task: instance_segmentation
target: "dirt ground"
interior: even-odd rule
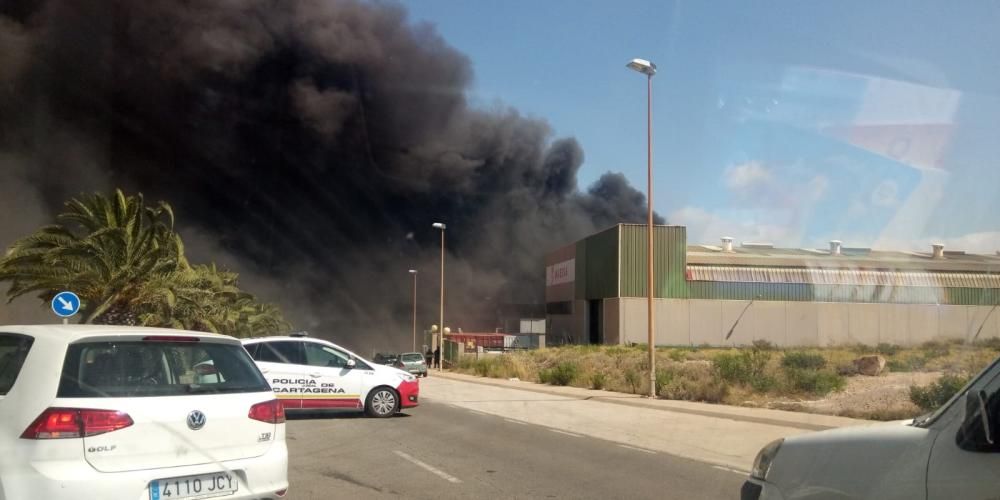
[[[844,391],[832,393],[827,397],[815,400],[794,400],[786,399],[764,402],[761,406],[777,409],[784,409],[834,415],[887,420],[911,418],[924,413],[909,399],[909,389],[911,385],[926,386],[941,377],[942,372],[903,372],[901,373],[887,373],[874,377],[859,375],[849,377]]]

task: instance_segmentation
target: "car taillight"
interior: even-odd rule
[[[39,415],[25,430],[20,437],[24,439],[47,439],[76,438],[92,436],[117,430],[133,425],[133,421],[129,415],[120,411],[110,410],[63,408],[48,408]]]
[[[285,422],[285,415],[284,408],[278,399],[273,400],[260,403],[251,406],[248,417],[252,419],[264,422],[276,424]]]

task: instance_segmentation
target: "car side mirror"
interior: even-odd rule
[[[970,390],[965,396],[965,417],[957,435],[956,440],[959,447],[968,451],[998,451],[997,440],[996,413],[986,392],[982,390]]]
[[[346,363],[346,367],[349,369],[351,369],[355,368],[356,364],[356,361],[353,359],[349,359]]]

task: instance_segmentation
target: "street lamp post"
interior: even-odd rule
[[[649,365],[650,397],[656,397],[655,376],[655,345],[654,322],[654,283],[653,206],[652,140],[652,118],[651,111],[652,89],[652,78],[656,73],[656,65],[648,60],[640,59],[633,59],[627,64],[628,68],[634,70],[647,76],[647,227],[647,310]]]
[[[431,225],[441,231],[441,240],[440,247],[441,251],[440,262],[440,286],[438,339],[437,339],[435,352],[439,354],[433,357],[437,358],[438,369],[443,371],[443,364],[444,318],[444,299],[445,247],[445,232],[446,226],[444,223],[436,222]]]
[[[416,327],[417,323],[416,320],[417,298],[417,277],[418,271],[414,269],[410,269],[409,272],[413,277],[412,322],[412,352],[416,352]]]

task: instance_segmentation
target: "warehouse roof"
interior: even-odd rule
[[[837,255],[831,249],[787,248],[775,248],[767,244],[733,245],[732,251],[724,251],[723,246],[709,245],[687,245],[687,265],[791,267],[796,268],[948,272],[1000,273],[1000,254],[986,255],[944,249],[937,258],[930,252],[889,251],[860,248],[842,247]]]

